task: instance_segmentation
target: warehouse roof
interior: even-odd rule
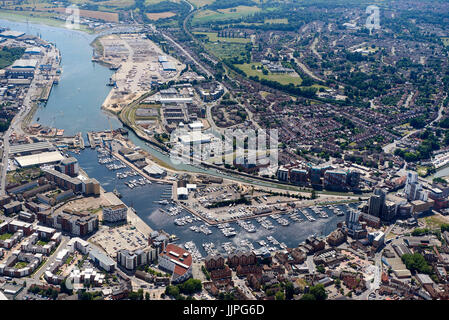
[[[1,33],[0,32],[0,36],[5,37],[12,38],[16,38],[21,36],[25,34],[26,33],[19,31],[7,30]]]
[[[150,175],[153,174],[164,174],[165,172],[165,170],[156,165],[148,165],[142,169]]]
[[[23,144],[11,145],[9,151],[10,154],[22,153],[26,152],[30,152],[42,150],[50,150],[55,149],[53,145],[47,141],[42,141],[44,142],[31,143],[27,144]]]
[[[37,64],[38,64],[38,60],[34,59],[19,59],[15,61],[11,67],[12,68],[36,68]]]
[[[54,152],[44,152],[37,154],[25,156],[17,157],[14,158],[21,167],[26,167],[34,165],[38,165],[56,162],[63,160],[64,158],[61,154],[61,153],[57,151],[52,151]]]
[[[162,62],[162,66],[164,70],[176,70],[176,68],[173,63],[169,62]]]

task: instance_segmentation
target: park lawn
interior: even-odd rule
[[[192,25],[207,23],[212,23],[215,21],[221,21],[241,18],[261,11],[261,9],[255,6],[238,6],[233,8],[213,10],[202,10],[195,14],[192,21]]]
[[[206,50],[210,52],[217,57],[221,59],[224,59],[241,56],[242,52],[244,54],[246,53],[245,44],[239,43],[217,43],[207,42],[209,43],[204,43],[204,46]]]
[[[275,74],[269,73],[268,75],[264,75],[261,70],[254,70],[252,69],[252,65],[256,66],[260,66],[263,64],[259,63],[247,63],[245,64],[236,64],[235,66],[245,72],[248,77],[251,76],[258,76],[259,78],[277,82],[284,85],[289,85],[287,84],[291,83],[295,85],[299,85],[303,82],[302,81],[301,77],[298,76],[296,77],[289,74]]]
[[[252,40],[249,38],[235,38],[221,37],[217,36],[218,34],[219,33],[211,32],[194,32],[194,34],[202,34],[207,36],[209,41],[212,42],[221,42],[240,43],[248,43]]]
[[[267,24],[288,24],[288,18],[282,18],[278,19],[265,19],[264,23]]]
[[[0,240],[5,240],[9,239],[14,235],[10,233],[5,233],[0,235]]]

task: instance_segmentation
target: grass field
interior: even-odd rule
[[[264,23],[269,24],[288,24],[288,19],[286,18],[283,18],[279,19],[266,19],[264,22]]]
[[[52,14],[45,12],[34,12],[24,11],[19,13],[19,11],[15,12],[16,11],[2,10],[0,8],[0,19],[3,19],[11,21],[24,22],[28,22],[38,24],[42,24],[57,27],[65,27],[65,22],[60,20],[52,19]],[[80,31],[91,33],[89,32],[93,32],[85,26],[80,24]]]
[[[246,73],[248,77],[251,76],[258,76],[259,78],[274,81],[281,83],[279,84],[287,85],[291,83],[295,85],[299,85],[303,82],[302,81],[301,77],[297,76],[296,77],[289,74],[273,74],[269,73],[268,75],[264,75],[261,70],[256,70],[252,69],[253,64],[256,67],[263,65],[260,63],[252,63],[248,64],[234,65]]]
[[[194,34],[198,34],[198,35],[202,34],[207,36],[209,41],[214,42],[220,42],[239,43],[247,43],[251,41],[251,39],[249,38],[235,38],[221,37],[217,36],[218,34],[219,33],[209,32],[194,32]]]
[[[215,1],[213,0],[190,0],[189,2],[193,3],[192,4],[198,8],[202,7],[206,5],[212,4]]]
[[[220,21],[232,19],[236,19],[244,17],[261,11],[261,9],[255,6],[238,6],[238,7],[226,9],[218,9],[217,11],[211,10],[202,10],[196,13],[192,21],[192,25],[214,22],[215,21]]]
[[[118,13],[106,12],[89,10],[85,10],[79,9],[79,13],[81,17],[97,19],[102,20],[109,22],[118,22],[119,18]],[[52,11],[60,13],[64,13],[66,12],[66,8],[52,8],[50,9],[44,9],[42,10],[48,11]]]
[[[172,17],[176,15],[176,13],[169,11],[168,12],[152,13],[146,13],[147,17],[151,20],[156,20],[154,21],[161,19],[168,18]]]
[[[39,240],[36,244],[39,246],[44,246],[49,243],[48,242],[48,241]]]
[[[434,215],[418,219],[421,220],[423,219],[425,222],[427,227],[431,229],[438,229],[440,228],[442,224],[446,224],[449,223],[449,219],[448,219],[440,214],[436,214]]]
[[[242,54],[240,53],[245,53],[245,44],[239,43],[213,43],[209,42],[204,44],[205,49],[210,52],[220,59],[232,58],[233,57],[239,56]]]
[[[20,269],[25,268],[28,264],[27,262],[21,261],[19,262],[17,262],[14,267],[16,269]]]
[[[10,233],[5,233],[0,235],[0,240],[5,240],[9,239],[14,235]]]
[[[106,0],[102,1],[82,0],[71,0],[70,2],[74,4],[80,5],[85,4],[92,4],[100,6],[104,6],[113,9],[114,7],[119,8],[123,8],[128,7],[134,5],[135,1],[133,0]]]

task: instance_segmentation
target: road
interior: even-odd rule
[[[313,260],[313,255],[309,255],[306,260],[305,262],[308,268],[310,274],[315,274],[316,272],[316,268],[315,264]]]
[[[40,268],[31,278],[36,281],[39,281],[42,275],[46,270],[46,269],[49,265],[55,261],[58,252],[66,247],[66,245],[70,239],[70,237],[64,236],[63,235],[61,242],[58,247],[56,251],[54,252]]]

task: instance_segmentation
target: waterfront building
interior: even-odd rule
[[[113,223],[121,221],[126,221],[127,217],[127,213],[128,209],[126,205],[122,204],[114,206],[108,207],[103,208],[103,221]]]
[[[69,176],[74,177],[78,176],[79,172],[79,165],[77,159],[73,157],[63,159],[58,165],[54,166],[56,170]]]
[[[140,249],[133,251],[122,249],[117,252],[117,263],[128,270],[134,270],[140,266],[149,264],[157,260],[157,250],[151,247],[144,250]]]
[[[73,190],[74,193],[78,193],[83,191],[83,184],[80,179],[76,178],[73,178],[65,174],[52,169],[46,168],[42,170],[45,174],[45,178],[49,181],[56,183],[59,187],[66,190],[69,189]]]
[[[192,257],[190,253],[183,249],[175,245],[170,243],[166,247],[159,255],[159,267],[166,270],[172,274],[172,282],[177,283],[183,282],[192,276]]]

